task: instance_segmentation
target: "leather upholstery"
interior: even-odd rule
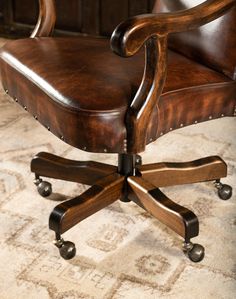
[[[171,35],[169,41],[170,47],[175,50],[212,68],[225,74],[236,81],[236,28],[235,24],[236,16],[236,7],[220,18],[194,31],[175,34]],[[202,3],[204,0],[156,0],[153,11],[154,13],[163,12],[168,12],[187,9]]]
[[[144,62],[144,52],[140,51],[138,55],[128,59],[121,58],[112,53],[109,46],[109,41],[105,39],[83,38],[43,38],[19,40],[8,43],[0,52],[0,63],[1,77],[4,88],[8,90],[10,95],[14,98],[42,123],[46,127],[66,142],[78,148],[93,152],[124,152],[124,143],[126,138],[125,115],[128,106],[140,84],[142,77]],[[215,118],[234,114],[236,83],[224,75],[217,72],[170,50],[166,84],[158,107],[154,111],[150,123],[148,143],[173,129],[200,121],[206,120],[210,117]],[[186,101],[191,103],[191,110],[186,109]],[[207,95],[208,103],[203,101]]]

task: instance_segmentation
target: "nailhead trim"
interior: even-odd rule
[[[127,151],[127,139],[125,139],[124,142],[124,151]],[[9,90],[7,89],[5,89],[5,93],[8,94],[9,94]],[[234,112],[234,116],[236,116],[236,107],[235,105]],[[184,125],[182,122],[180,125],[181,128],[185,126]],[[15,96],[14,101],[17,102],[18,102],[18,100]],[[209,119],[209,120],[213,119],[213,118],[210,114]],[[64,141],[64,137],[62,136],[59,138]],[[35,120],[38,120],[38,117],[36,116],[34,116]],[[162,132],[161,131],[160,136],[162,136],[165,134]],[[197,119],[195,122],[194,120],[194,124],[197,124],[198,123]],[[25,106],[24,107],[24,108],[27,112],[27,107]],[[223,117],[226,115],[222,114],[221,113],[221,117]],[[50,131],[50,127],[47,127],[48,131]],[[150,142],[154,141],[152,140],[154,139],[150,138]],[[88,147],[84,147],[83,150],[86,150],[87,148]],[[107,149],[104,149],[105,154],[107,151]],[[171,131],[174,129],[172,128],[168,129]]]
[[[127,139],[124,139],[123,144],[124,142],[123,146],[124,144],[124,151],[127,152]]]

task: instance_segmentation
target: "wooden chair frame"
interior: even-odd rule
[[[36,184],[41,194],[45,196],[51,193],[50,185],[42,180],[41,176],[76,182],[91,185],[89,189],[82,194],[55,207],[50,216],[49,226],[56,234],[56,245],[60,250],[61,255],[67,259],[72,258],[75,254],[75,247],[73,243],[64,241],[60,235],[87,217],[119,199],[123,201],[133,201],[181,236],[184,240],[184,251],[192,261],[199,262],[204,256],[204,248],[198,244],[192,244],[190,240],[199,234],[199,224],[197,216],[191,211],[175,203],[163,194],[159,187],[215,180],[221,198],[228,199],[232,193],[231,187],[221,184],[219,180],[227,175],[227,167],[224,161],[218,156],[209,157],[190,162],[180,163],[156,163],[142,166],[141,158],[138,154],[144,150],[147,143],[147,131],[149,119],[154,108],[158,103],[165,83],[167,64],[167,39],[169,33],[187,31],[198,27],[216,19],[221,16],[235,4],[235,0],[208,0],[201,4],[191,9],[172,13],[154,14],[147,14],[134,17],[120,24],[115,30],[111,38],[111,46],[114,52],[123,57],[133,56],[144,44],[146,50],[145,69],[142,82],[136,95],[127,111],[125,121],[127,133],[127,138],[125,148],[125,153],[119,153],[118,162],[118,167],[91,161],[81,162],[73,161],[55,156],[47,153],[40,153],[31,161],[31,169],[36,175]],[[56,15],[54,0],[39,0],[40,10],[38,22],[31,36],[32,38],[50,36],[55,25]]]

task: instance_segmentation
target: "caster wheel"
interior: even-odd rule
[[[49,182],[45,181],[41,181],[37,186],[38,193],[43,197],[47,197],[52,194],[52,186]]]
[[[54,241],[54,244],[59,250],[61,257],[65,259],[66,260],[72,259],[76,254],[76,249],[75,244],[69,241],[65,241],[60,237]]]
[[[59,250],[61,257],[65,259],[66,260],[72,259],[76,254],[76,249],[75,244],[69,241],[64,241],[62,245],[59,249]]]
[[[221,185],[218,189],[218,194],[219,198],[223,200],[227,200],[231,198],[232,194],[232,187],[226,184],[221,184]]]
[[[203,260],[205,254],[205,250],[203,246],[199,244],[188,243],[184,243],[184,248],[183,250],[184,252],[192,262],[199,262]]]
[[[44,182],[41,178],[40,179],[37,175],[36,178],[34,182],[34,183],[37,187],[38,192],[42,197],[46,197],[50,195],[51,195],[52,191],[52,186],[49,182],[45,181]]]

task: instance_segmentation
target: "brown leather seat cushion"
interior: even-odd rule
[[[0,52],[0,61],[1,75],[4,88],[9,90],[9,94],[14,98],[40,121],[44,125],[49,128],[55,135],[60,136],[69,144],[85,150],[99,152],[105,151],[110,152],[122,152],[126,133],[124,121],[127,108],[134,96],[141,82],[144,64],[144,51],[129,59],[120,58],[110,50],[109,39],[77,38],[43,38],[19,40],[8,43]],[[187,98],[191,98],[191,90],[195,91],[211,85],[215,88],[229,89],[224,84],[231,86],[233,82],[227,77],[174,52],[169,51],[168,74],[162,98],[159,105],[163,105],[164,98],[168,96],[170,101],[174,94],[182,92],[181,101],[185,99],[186,89],[190,90],[190,95],[187,91]],[[158,127],[155,110],[150,124],[150,139],[156,139],[161,132],[169,129]],[[168,113],[165,118],[168,120]]]

